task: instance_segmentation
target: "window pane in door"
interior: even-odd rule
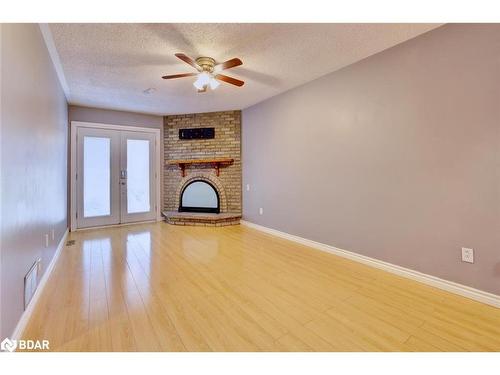
[[[84,217],[94,217],[110,215],[111,208],[110,177],[110,145],[110,139],[108,138],[85,136],[83,142],[83,158],[83,205]]]
[[[150,142],[147,140],[143,140],[127,139],[127,213],[131,213],[150,212],[150,162],[149,158],[150,154]]]

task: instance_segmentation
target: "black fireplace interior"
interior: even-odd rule
[[[185,186],[181,193],[179,209],[179,212],[191,212],[214,213],[220,213],[220,202],[219,195],[215,187],[209,182],[202,180],[194,180]]]

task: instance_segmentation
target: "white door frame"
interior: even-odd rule
[[[77,182],[76,178],[77,168],[77,162],[76,158],[77,152],[77,132],[78,128],[95,128],[113,130],[118,130],[132,132],[142,132],[153,133],[155,136],[155,154],[156,168],[155,173],[156,195],[156,220],[161,221],[161,204],[160,200],[161,184],[161,168],[160,141],[160,129],[152,128],[131,126],[107,124],[76,121],[71,121],[70,134],[70,192],[70,230],[73,231],[77,230],[77,220],[76,216],[77,210]]]

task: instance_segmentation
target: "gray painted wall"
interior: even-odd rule
[[[494,293],[500,294],[500,24],[444,26],[319,79],[243,110],[242,162],[243,168],[243,215],[246,220]],[[461,247],[474,247],[476,263],[472,264],[460,262]],[[258,215],[259,207],[264,207],[264,215]],[[246,191],[245,184],[250,184],[252,190]]]
[[[38,257],[42,259],[42,273],[46,269],[67,227],[67,150],[68,140],[66,99],[60,85],[38,26],[34,24],[2,24],[1,29],[1,223],[1,297],[1,321],[0,334],[2,338],[11,335],[24,309],[24,276]],[[55,240],[50,239],[49,247],[45,248],[44,235],[55,229]]]

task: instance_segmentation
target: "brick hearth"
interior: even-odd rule
[[[241,215],[240,213],[221,213],[219,214],[211,213],[181,212],[175,211],[165,211],[162,213],[165,218],[167,223],[175,225],[183,225],[206,226],[220,226],[237,225],[240,223]]]

